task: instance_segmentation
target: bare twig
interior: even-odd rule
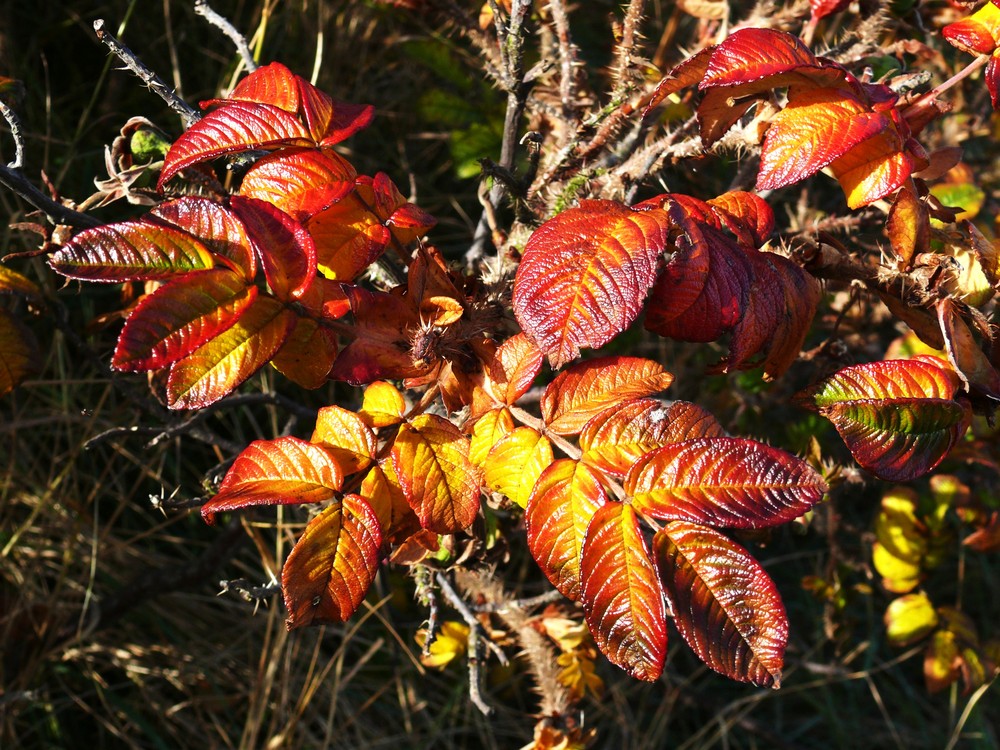
[[[245,36],[240,33],[228,19],[224,17],[209,6],[207,0],[195,0],[195,13],[202,16],[211,24],[223,32],[235,45],[243,63],[248,72],[254,72],[258,67]]]
[[[220,590],[219,595],[232,592],[236,594],[246,602],[257,604],[265,602],[275,595],[281,593],[281,584],[275,581],[265,585],[257,586],[252,584],[246,579],[223,580],[219,582]]]
[[[21,123],[15,111],[10,107],[0,97],[0,111],[10,127],[11,133],[15,146],[15,159],[7,164],[8,168],[12,170],[19,170],[23,167],[24,147],[24,140]]]
[[[485,715],[490,715],[494,709],[486,703],[481,694],[481,677],[480,666],[484,658],[483,645],[489,647],[504,666],[508,663],[506,655],[490,638],[468,605],[454,589],[445,574],[438,572],[435,577],[438,586],[450,605],[456,609],[470,628],[468,649],[469,685],[470,700]]]
[[[473,606],[473,611],[480,613],[505,613],[512,610],[527,611],[539,606],[559,601],[564,598],[563,594],[556,589],[536,596],[503,601],[491,602]]]
[[[43,193],[27,179],[23,175],[20,171],[13,170],[4,165],[0,165],[0,183],[18,195],[30,204],[44,213],[53,224],[61,224],[85,228],[100,226],[101,222],[91,216],[74,210],[52,199]]]
[[[185,101],[155,73],[142,63],[134,53],[126,47],[112,34],[105,27],[105,21],[97,18],[92,25],[99,40],[106,46],[151,90],[163,99],[171,109],[177,113],[188,127],[201,118],[201,114]]]

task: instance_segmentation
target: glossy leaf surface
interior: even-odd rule
[[[282,587],[285,605],[289,614],[286,624],[289,630],[315,624],[344,622],[353,615],[363,600],[377,572],[381,534],[377,518],[365,499],[356,495],[346,495],[341,502],[328,508],[311,520],[286,560],[282,570]]]
[[[216,514],[259,505],[274,505],[316,503],[332,499],[343,484],[343,473],[338,463],[322,448],[294,437],[282,437],[272,440],[259,440],[252,443],[238,456],[224,478],[218,493],[200,509],[202,516],[207,523],[214,523]]]
[[[210,269],[214,264],[212,256],[205,244],[185,231],[144,221],[128,221],[85,230],[78,234],[50,257],[49,264],[58,273],[75,279],[108,282],[163,279],[191,271]]]
[[[802,460],[782,451],[752,440],[726,437],[711,437],[684,441],[659,448],[643,456],[630,470],[623,485],[633,504],[641,512],[663,520],[683,520],[715,526],[741,528],[759,528],[781,524],[801,516],[820,500],[828,488],[821,476]]]
[[[668,404],[652,399],[635,399],[602,411],[586,423],[578,440],[583,453],[581,460],[589,465],[622,478],[640,457],[655,449],[671,443],[703,437],[720,437],[726,434],[714,416],[695,404],[679,401]]]
[[[667,245],[667,215],[661,210],[636,211],[613,201],[583,201],[579,207],[568,209],[539,227],[529,239],[517,270],[513,295],[514,313],[522,328],[547,356],[553,367],[559,367],[575,359],[583,348],[598,348],[626,329],[636,318],[655,279],[657,258]]]
[[[358,414],[337,406],[329,406],[319,409],[311,442],[322,446],[330,453],[346,474],[354,473],[367,467],[374,459],[378,450],[378,442],[373,432]]]
[[[608,356],[577,363],[561,373],[548,385],[541,398],[541,413],[547,427],[558,435],[569,435],[579,433],[590,418],[609,407],[631,399],[644,397],[666,389],[674,378],[653,360],[621,356]]]
[[[857,462],[877,476],[892,481],[906,481],[925,474],[940,463],[968,427],[971,414],[968,402],[953,400],[961,382],[945,363],[933,356],[907,360],[888,360],[845,368],[799,395],[800,401],[813,407],[833,423]]]
[[[194,196],[186,196],[178,199],[166,201],[153,207],[145,217],[146,221],[168,225],[197,237],[212,252],[224,259],[233,269],[249,281],[255,277],[257,268],[256,253],[245,226],[230,209],[210,199]]]
[[[479,473],[469,460],[469,441],[451,422],[439,416],[423,414],[401,425],[392,449],[392,461],[407,501],[418,517],[423,528],[442,534],[454,533],[469,526],[478,514],[480,480]]]
[[[138,371],[158,369],[183,358],[233,325],[257,297],[257,288],[248,285],[242,277],[228,268],[219,268],[187,275],[171,281],[143,298],[131,312],[120,335],[112,360],[112,367],[119,370]]]
[[[653,682],[661,675],[666,654],[667,638],[663,595],[634,511],[630,506],[612,502],[599,507],[588,528],[582,551],[581,572],[581,596],[587,623],[601,652],[613,663],[638,679]]]
[[[719,532],[699,524],[673,520],[655,535],[653,541],[653,555],[659,578],[670,604],[676,626],[687,643],[710,668],[732,679],[767,687],[779,687],[788,630],[786,613],[776,588],[759,563],[743,548]]]
[[[513,404],[525,393],[529,390],[535,378],[541,370],[543,359],[541,351],[526,335],[520,333],[503,342],[497,350],[494,359],[488,366],[489,387],[495,399],[508,405]]]
[[[407,408],[403,395],[390,383],[383,381],[376,381],[368,385],[364,393],[362,407],[357,414],[372,428],[375,429],[396,424],[402,422]]]
[[[284,212],[269,203],[251,198],[235,196],[231,200],[232,208],[244,223],[253,239],[267,279],[268,284],[278,299],[287,300],[303,297],[316,275],[316,249],[312,238],[302,225]]]
[[[172,365],[167,385],[168,406],[173,409],[203,408],[229,394],[267,363],[281,347],[295,322],[296,316],[274,298],[259,296],[243,313],[234,325],[187,356]]]
[[[558,459],[541,474],[528,500],[525,516],[528,544],[532,555],[551,583],[568,598],[575,601],[579,599],[581,588],[580,567],[583,546],[589,524],[597,510],[609,501],[596,473],[586,465],[571,459]]]
[[[246,173],[240,187],[240,195],[267,202],[299,221],[304,221],[345,197],[353,190],[357,174],[349,162],[333,152],[308,149],[296,150],[286,150],[265,156],[253,165]]]

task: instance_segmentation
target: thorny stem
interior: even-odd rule
[[[30,204],[44,213],[49,220],[55,225],[61,224],[84,228],[96,227],[101,225],[100,221],[86,214],[76,211],[53,200],[43,193],[21,174],[20,170],[14,170],[4,165],[0,165],[0,183],[18,195]]]
[[[251,73],[258,69],[258,65],[254,59],[248,43],[244,35],[239,32],[230,21],[209,6],[207,0],[195,0],[194,12],[205,18],[209,23],[222,31],[235,45],[245,68]]]
[[[920,111],[928,107],[942,94],[959,83],[980,68],[987,64],[990,59],[990,55],[980,55],[960,71],[918,98],[901,113],[905,120],[911,118]]]
[[[549,7],[555,27],[558,44],[560,63],[560,77],[559,82],[562,116],[566,123],[571,122],[575,102],[574,79],[575,48],[570,38],[569,20],[563,0],[550,0]],[[569,137],[570,130],[567,126],[564,136]]]
[[[564,598],[562,593],[554,589],[545,593],[532,597],[494,602],[490,602],[473,606],[472,610],[479,613],[503,613],[513,610],[529,610],[541,605],[559,601]]]
[[[618,99],[622,97],[628,87],[628,71],[632,63],[632,56],[638,36],[637,30],[642,17],[644,6],[644,0],[631,0],[625,14],[622,30],[622,39],[618,46],[618,60],[615,74],[616,80],[612,99]]]
[[[105,21],[97,18],[92,25],[99,40],[106,46],[151,90],[163,99],[166,104],[181,117],[187,127],[201,119],[201,114],[192,107],[185,101],[155,73],[139,60],[136,55],[105,28]]]

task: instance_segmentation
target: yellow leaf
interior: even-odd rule
[[[470,448],[470,461],[476,466],[482,468],[491,449],[506,435],[514,430],[514,423],[510,411],[505,407],[488,411],[473,425]]]
[[[325,448],[340,465],[345,475],[358,472],[370,465],[377,451],[377,440],[365,421],[357,414],[337,406],[328,406],[319,410],[315,429],[310,441]]]
[[[557,676],[558,681],[570,690],[572,697],[576,700],[581,700],[588,691],[596,698],[600,698],[603,693],[604,687],[603,681],[594,672],[594,661],[578,651],[572,651],[560,655],[557,659],[557,664],[562,667]]]
[[[436,636],[429,646],[428,653],[420,657],[421,663],[426,666],[442,669],[454,660],[466,653],[468,646],[468,639],[470,628],[464,623],[453,621],[444,621],[440,625]],[[423,649],[427,636],[427,629],[420,629],[416,635],[416,641]]]
[[[589,630],[584,623],[567,618],[553,617],[547,617],[541,621],[547,635],[555,641],[563,652],[573,651],[585,643],[592,641]]]
[[[403,421],[406,410],[406,402],[401,393],[390,383],[383,381],[376,381],[367,386],[364,394],[362,407],[357,414],[373,429],[398,424]]]
[[[554,459],[551,442],[533,428],[522,426],[507,435],[494,445],[488,456],[484,465],[485,481],[491,489],[507,497],[522,508],[526,508],[528,499],[541,472],[552,463]]]
[[[960,665],[959,648],[954,634],[946,630],[938,630],[933,636],[925,654],[924,665],[924,671],[925,681],[928,692],[935,693],[948,687],[958,678]]]
[[[887,630],[887,638],[892,645],[904,646],[922,639],[938,625],[939,618],[930,600],[924,592],[899,597],[892,602],[887,609],[884,618]]]
[[[875,529],[877,541],[873,548],[873,565],[882,576],[885,588],[897,593],[905,593],[915,587],[919,581],[923,559],[927,552],[927,541],[922,524],[916,516],[917,495],[909,488],[897,487],[889,491],[882,500],[882,509],[876,520]]]

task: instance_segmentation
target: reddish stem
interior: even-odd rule
[[[980,55],[960,71],[911,103],[902,114],[905,119],[911,119],[912,115],[929,106],[942,94],[959,83],[980,68],[987,64],[990,55]]]

